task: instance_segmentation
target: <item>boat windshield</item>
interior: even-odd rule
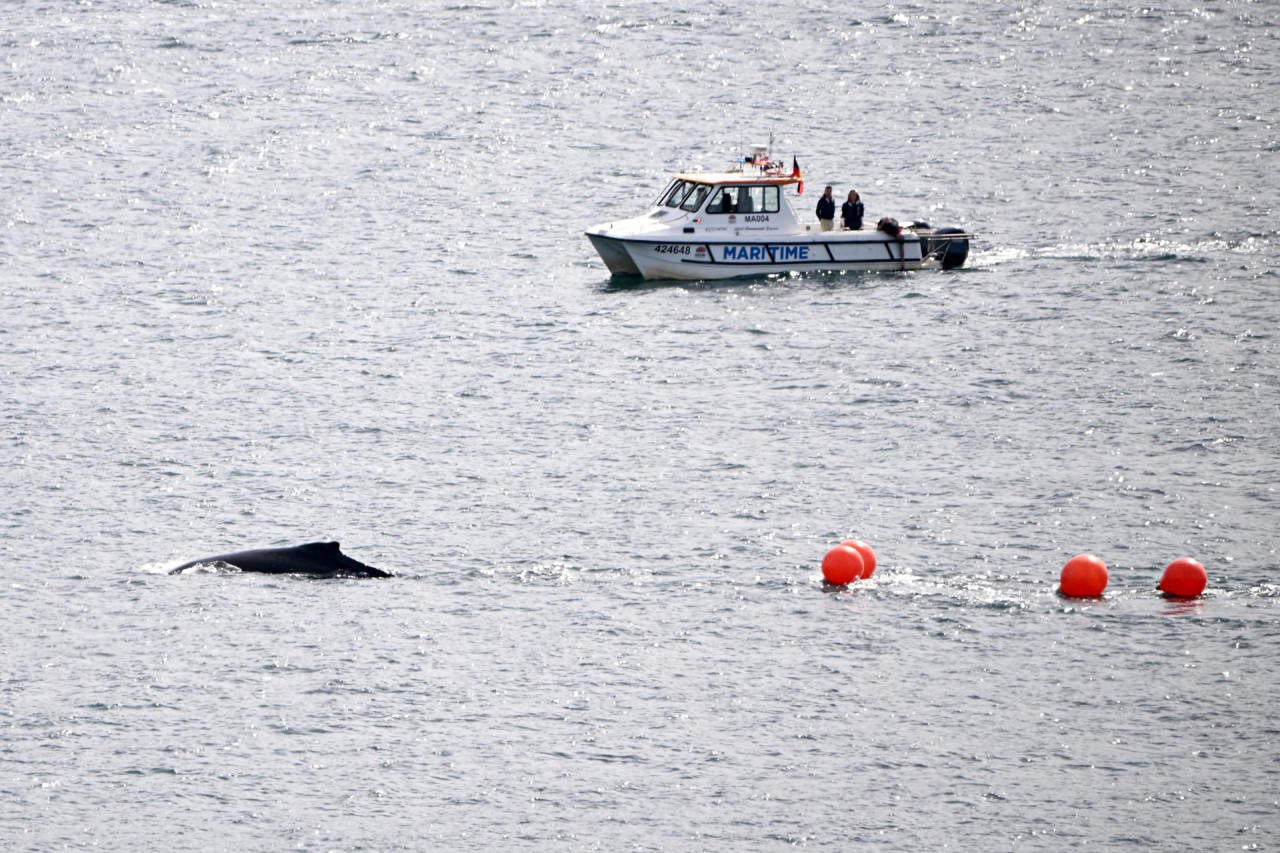
[[[708,194],[710,189],[707,185],[695,184],[681,205],[681,209],[691,212],[696,212],[701,206]]]
[[[677,208],[684,199],[692,185],[682,180],[675,180],[669,185],[667,189],[660,198],[658,204],[662,206]]]
[[[696,212],[701,206],[709,191],[709,187],[705,185],[683,180],[676,180],[660,198],[659,205],[674,208],[679,208],[691,212]]]
[[[678,179],[674,179],[663,190],[655,202],[655,206],[667,206],[675,193],[683,187],[684,182]]]

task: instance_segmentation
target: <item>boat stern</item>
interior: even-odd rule
[[[925,226],[912,229],[920,236],[923,260],[927,263],[937,263],[944,270],[956,269],[963,266],[968,256],[970,240],[975,236],[960,228],[943,228],[933,229]]]

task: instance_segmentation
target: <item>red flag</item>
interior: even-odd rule
[[[793,155],[793,169],[791,177],[800,179],[797,190],[797,194],[803,194],[804,186],[803,177],[798,162]]]

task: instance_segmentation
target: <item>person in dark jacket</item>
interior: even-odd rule
[[[860,230],[863,224],[864,208],[859,195],[856,191],[850,191],[847,200],[842,206],[842,216],[844,228],[848,230]]]
[[[819,222],[820,231],[831,231],[834,227],[835,206],[832,194],[833,186],[827,185],[823,194],[819,199],[816,208],[816,215]]]

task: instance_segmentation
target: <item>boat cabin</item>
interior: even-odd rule
[[[662,191],[655,203],[651,217],[668,220],[681,216],[689,217],[690,233],[722,233],[767,232],[788,233],[801,230],[783,188],[789,185],[799,183],[799,179],[787,176],[753,175],[741,172],[723,173],[688,173],[676,175]]]

